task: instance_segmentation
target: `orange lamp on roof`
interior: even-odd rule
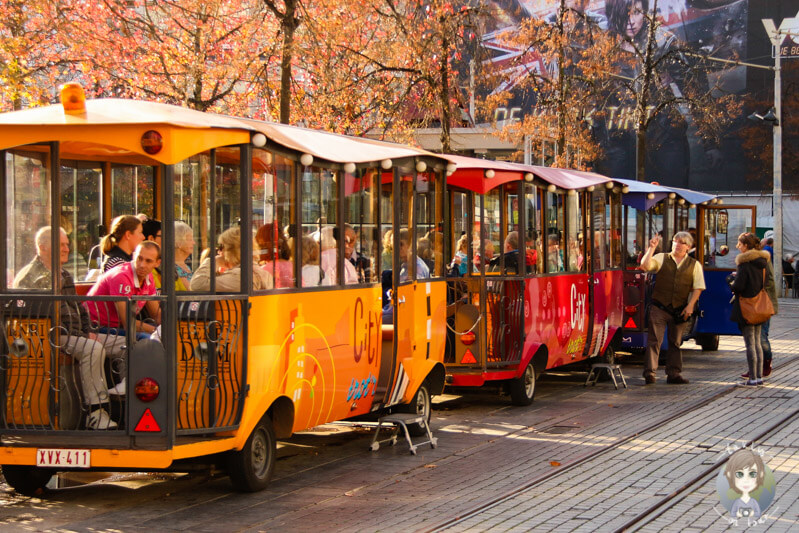
[[[85,97],[84,91],[81,85],[75,82],[68,82],[61,86],[60,93],[61,102],[65,113],[70,114],[82,114],[86,112]]]

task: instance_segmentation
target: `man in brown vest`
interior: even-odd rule
[[[682,377],[682,357],[680,347],[688,318],[692,315],[701,291],[706,289],[701,265],[693,258],[688,256],[688,251],[693,247],[693,238],[689,232],[679,232],[674,235],[671,253],[655,253],[661,238],[657,236],[650,240],[649,248],[641,260],[641,269],[648,272],[657,273],[649,314],[649,332],[647,349],[644,361],[644,376],[646,384],[654,384],[660,350],[665,332],[668,328],[668,346],[666,356],[666,366],[667,384],[687,384],[688,380]]]

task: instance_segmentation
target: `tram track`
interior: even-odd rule
[[[679,503],[690,493],[690,489],[700,486],[718,475],[719,470],[729,459],[731,455],[727,456],[703,470],[690,480],[682,485],[638,515],[632,518],[622,526],[615,530],[615,533],[620,533],[630,531],[635,531],[658,517]],[[799,416],[799,409],[795,409],[746,443],[743,447],[751,447],[780,430]]]
[[[738,385],[734,384],[709,396],[699,400],[668,416],[644,427],[610,444],[564,464],[556,470],[537,477],[496,497],[484,502],[423,530],[426,533],[439,532],[454,528],[481,513],[504,503],[549,481],[567,473],[583,464],[616,450],[627,443],[645,434],[656,430],[678,419],[702,408],[738,389]],[[706,469],[699,475],[655,504],[639,515],[629,521],[617,531],[625,531],[639,523],[648,516],[654,519],[667,509],[660,509],[671,501],[713,471],[718,471],[718,466],[725,463],[726,459]],[[798,408],[754,438],[750,442],[760,440],[789,422],[799,414]],[[795,357],[774,367],[774,371],[783,370],[799,361],[799,357]]]

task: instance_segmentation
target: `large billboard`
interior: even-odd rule
[[[702,140],[696,130],[696,121],[688,108],[677,113],[665,114],[650,126],[647,137],[648,149],[646,180],[656,180],[664,184],[702,189],[740,188],[745,182],[746,163],[739,130],[745,118],[743,112],[717,141]],[[658,39],[658,46],[684,46],[700,54],[724,60],[746,59],[749,0],[658,0],[657,7],[662,24],[662,38]],[[633,103],[621,100],[602,113],[605,118],[600,133],[603,156],[595,164],[595,170],[611,176],[635,179],[635,137],[633,129]],[[553,21],[561,0],[495,0],[495,18],[483,37],[483,43],[490,52],[490,62],[497,66],[511,65],[520,52],[509,48],[502,35],[513,31],[528,17]],[[624,35],[637,42],[645,38],[645,26],[635,15],[637,9],[652,10],[653,0],[566,0],[569,6],[585,13],[587,19],[604,31]],[[501,86],[487,87],[486,92],[510,89],[512,96],[507,104],[493,109],[494,119],[499,121],[516,119],[535,111],[535,95],[527,85],[505,78]],[[717,62],[704,71],[706,87],[720,86],[724,92],[744,95],[747,91],[747,67]],[[525,55],[533,58],[532,68],[544,75],[553,70],[544,58],[526,49]],[[677,96],[681,90],[679,77],[670,82],[669,89]]]

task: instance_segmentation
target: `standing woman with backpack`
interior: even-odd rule
[[[763,384],[763,352],[760,339],[763,320],[759,317],[754,318],[746,308],[746,301],[742,310],[741,298],[746,299],[756,298],[765,289],[769,275],[768,265],[770,258],[769,253],[762,250],[758,237],[751,233],[744,233],[739,236],[736,248],[741,252],[736,258],[737,269],[731,284],[731,289],[735,296],[732,309],[731,320],[738,323],[743,335],[746,347],[747,360],[749,368],[748,379],[743,385],[748,386],[757,386]],[[766,295],[766,299],[771,307],[770,298]]]

